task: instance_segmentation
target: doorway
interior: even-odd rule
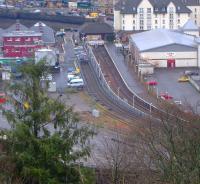
[[[167,68],[175,68],[175,59],[168,59],[167,62]]]

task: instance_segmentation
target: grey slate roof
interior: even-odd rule
[[[138,49],[142,52],[150,50],[157,48],[163,47],[165,46],[174,44],[186,46],[196,48],[197,43],[196,45],[195,37],[181,33],[165,29],[154,29],[156,30],[152,30],[136,34],[132,35],[131,36],[131,41],[134,42]]]
[[[183,3],[188,6],[199,6],[200,5],[200,1],[198,0],[182,0]]]
[[[191,10],[188,8],[187,8],[186,4],[181,1],[184,1],[185,0],[149,0],[154,9],[154,13],[158,13],[158,14],[162,13],[166,13],[167,11],[167,7],[171,1],[173,3],[176,7],[176,12],[179,13],[191,13]],[[115,6],[115,10],[119,10],[121,13],[122,14],[136,14],[137,12],[137,8],[140,3],[143,0],[121,0],[123,1],[119,1]],[[190,0],[186,0],[188,1]]]
[[[37,23],[33,25],[33,26],[29,29],[34,31],[37,32],[42,33],[42,40],[46,43],[50,43],[54,44],[55,43],[55,39],[54,30],[45,24],[41,22],[37,22]]]
[[[102,33],[110,34],[114,33],[114,32],[113,28],[109,25],[105,23],[95,22],[91,23],[86,23],[81,27],[79,32],[82,34],[104,34]]]
[[[16,22],[16,23],[12,25],[6,29],[5,28],[5,32],[19,31],[27,31],[30,29],[28,28],[22,24],[18,22]]]
[[[181,30],[186,31],[199,31],[199,29],[197,25],[196,25],[192,19],[189,19],[183,26],[181,29]]]

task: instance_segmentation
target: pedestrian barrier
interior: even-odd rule
[[[110,87],[105,79],[104,75],[96,58],[93,52],[91,47],[89,45],[85,44],[85,46],[84,46],[89,56],[90,60],[89,64],[90,64],[91,67],[95,72],[97,76],[97,78],[103,89],[110,98],[115,102],[128,110],[133,113],[139,116],[144,116],[149,115],[134,107],[134,102],[132,107],[124,98],[124,100],[120,98],[120,97],[116,95]],[[133,99],[134,100],[134,96]]]

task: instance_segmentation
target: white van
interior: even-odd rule
[[[84,84],[83,79],[81,78],[77,79],[72,79],[67,83],[68,87],[72,87],[83,88]]]

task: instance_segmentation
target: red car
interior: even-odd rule
[[[6,103],[6,97],[5,93],[0,93],[0,104],[2,104]]]
[[[158,84],[158,82],[154,81],[149,81],[145,83],[150,86],[154,86]]]
[[[166,100],[170,100],[174,98],[166,93],[161,93],[160,95],[161,99]]]

